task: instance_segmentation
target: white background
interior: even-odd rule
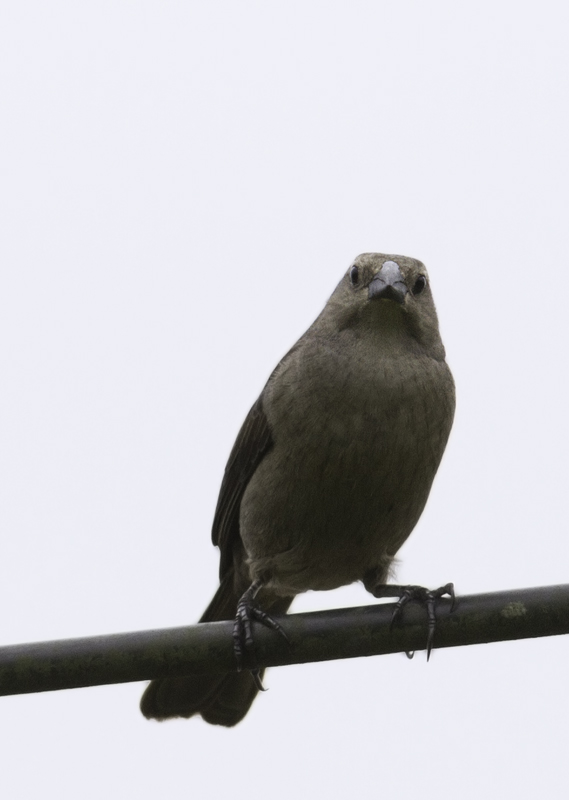
[[[415,532],[400,553],[399,581],[437,586],[452,579],[462,594],[569,582],[566,510],[569,435],[567,342],[569,142],[567,4],[551,2],[207,2],[98,2],[4,2],[0,11],[0,532],[0,640],[7,644],[186,624],[197,620],[217,585],[217,552],[210,543],[210,525],[225,462],[239,426],[277,361],[315,317],[354,256],[363,251],[401,253],[423,259],[430,272],[448,358],[456,378],[458,403],[454,430],[428,506]],[[0,699],[1,792],[3,798],[199,798],[498,797],[562,796],[567,790],[567,641],[560,638],[434,652],[431,662],[396,656],[274,669],[247,719],[232,731],[211,727],[197,719],[159,724],[145,721],[138,711],[141,683]],[[304,596],[295,610],[367,604],[371,597],[358,584],[335,593]]]

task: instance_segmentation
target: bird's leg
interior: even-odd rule
[[[391,627],[400,616],[403,608],[411,601],[419,602],[426,607],[428,619],[427,654],[428,661],[432,650],[436,623],[436,616],[435,612],[436,600],[447,594],[451,599],[451,613],[455,607],[455,593],[453,583],[449,583],[432,591],[421,586],[407,585],[409,586],[381,584],[374,587],[370,592],[376,597],[398,597],[391,621]]]
[[[278,632],[289,642],[288,638],[281,625],[259,607],[255,600],[257,594],[263,585],[262,579],[256,579],[240,598],[237,608],[233,631],[234,650],[239,672],[243,667],[244,656],[249,655],[249,660],[253,661],[253,665],[250,671],[257,687],[261,691],[265,691],[260,676],[260,670],[254,662],[254,653],[253,621],[257,621],[269,628]]]

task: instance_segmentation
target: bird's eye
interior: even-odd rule
[[[350,270],[350,271],[349,275],[352,286],[356,286],[358,284],[359,278],[359,269],[355,264]]]
[[[424,276],[420,276],[416,281],[413,287],[412,291],[413,295],[417,295],[421,293],[424,289],[426,285],[426,279]]]

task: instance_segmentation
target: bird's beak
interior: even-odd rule
[[[369,285],[368,294],[368,299],[390,299],[402,304],[408,292],[408,289],[400,269],[396,262],[392,261],[386,261]]]

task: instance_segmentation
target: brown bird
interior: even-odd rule
[[[235,649],[239,661],[252,644],[252,622],[256,620],[283,632],[269,615],[286,613],[295,595],[310,590],[330,590],[359,580],[375,596],[400,596],[400,605],[411,598],[426,601],[430,618],[429,649],[432,641],[434,597],[453,592],[450,584],[432,593],[417,587],[393,587],[386,585],[393,558],[415,526],[423,510],[451,430],[455,404],[454,381],[446,363],[427,271],[420,261],[403,256],[368,253],[356,257],[318,318],[276,367],[241,428],[226,467],[213,524],[213,541],[221,550],[220,586],[200,622],[235,619]],[[223,675],[175,677],[152,681],[143,695],[140,708],[147,718],[189,717],[198,713],[208,722],[232,727],[245,716],[261,685],[258,670]]]

